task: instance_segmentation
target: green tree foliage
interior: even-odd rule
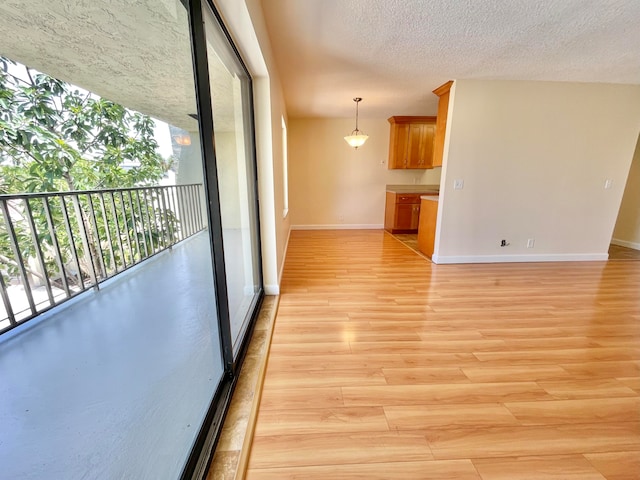
[[[158,145],[154,137],[154,120],[148,116],[127,109],[120,105],[79,89],[67,83],[0,57],[0,193],[10,193],[131,187],[135,185],[156,183],[172,165],[157,152]],[[123,163],[132,165],[125,169]]]
[[[0,194],[90,190],[134,187],[156,184],[172,166],[173,158],[165,159],[158,152],[158,145],[154,137],[154,120],[149,117],[0,56]],[[65,275],[71,283],[79,284],[81,277],[87,279],[92,257],[99,279],[142,258],[141,246],[145,239],[149,245],[169,244],[173,240],[165,236],[172,230],[167,224],[177,222],[172,212],[156,213],[159,200],[154,192],[141,196],[130,196],[126,193],[107,197],[103,216],[98,205],[91,209],[90,202],[99,202],[99,196],[77,196],[77,203],[57,197],[48,200],[63,261],[73,271],[73,247],[81,259],[80,272]],[[26,220],[28,208],[35,223],[37,241],[45,256],[47,275],[59,282],[61,273],[55,259],[54,243],[49,230],[43,201],[39,198],[6,202],[23,259],[33,259],[36,254],[33,233]],[[18,272],[18,260],[10,245],[5,219],[0,225],[0,273],[15,277]],[[64,229],[63,207],[68,209],[71,237]],[[87,232],[89,253],[79,240],[82,230]],[[147,228],[143,229],[140,211],[151,217]],[[119,239],[135,246],[127,250],[118,248]],[[31,273],[40,278],[45,276],[31,268]],[[92,212],[98,212],[94,222]],[[111,235],[111,245],[105,242]]]

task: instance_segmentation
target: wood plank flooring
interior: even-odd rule
[[[609,260],[640,260],[640,250],[633,249],[611,244],[609,250]]]
[[[480,479],[484,480],[555,479],[640,479],[640,262],[599,262],[463,265],[433,265],[386,233],[374,231],[292,231],[289,244],[276,323],[247,474],[247,479]]]

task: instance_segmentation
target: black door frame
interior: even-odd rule
[[[260,231],[254,113],[253,85],[251,76],[219,14],[211,0],[182,0],[188,13],[200,136],[202,148],[204,189],[207,200],[207,210],[215,287],[215,295],[224,368],[224,374],[213,397],[202,425],[181,475],[181,480],[204,479],[209,467],[238,377],[264,296]],[[253,159],[252,173],[254,204],[256,211],[256,232],[258,244],[258,273],[260,281],[260,290],[252,302],[249,321],[235,359],[233,355],[233,342],[229,312],[219,191],[219,183],[214,140],[215,136],[208,65],[206,37],[203,8],[210,8],[225,35],[230,46],[249,79],[250,143],[251,147],[249,152]]]

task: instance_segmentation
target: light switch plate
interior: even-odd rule
[[[459,190],[463,189],[464,185],[464,180],[462,179],[455,179],[454,182],[454,188],[455,190]]]
[[[604,183],[604,188],[606,189],[610,189],[612,186],[612,180],[610,179],[606,179]]]

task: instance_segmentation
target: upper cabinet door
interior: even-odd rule
[[[425,169],[432,168],[433,145],[435,130],[436,117],[402,117],[396,116],[388,119],[391,125],[390,130],[389,160],[388,169]]]
[[[424,124],[421,133],[419,153],[419,162],[420,168],[433,168],[434,139],[436,128],[436,124]]]
[[[409,124],[396,124],[391,127],[390,139],[389,156],[388,169],[399,169],[408,168],[409,128]]]
[[[407,168],[425,168],[424,149],[425,140],[424,140],[426,125],[417,123],[409,125],[408,155]]]

